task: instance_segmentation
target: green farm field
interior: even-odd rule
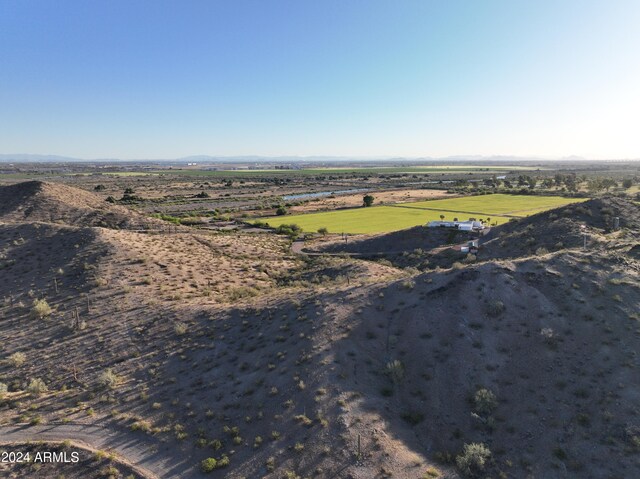
[[[327,228],[330,233],[340,233],[361,234],[391,232],[427,223],[429,221],[440,219],[440,215],[444,215],[446,220],[466,220],[470,217],[481,218],[491,217],[491,223],[503,224],[513,217],[523,217],[572,203],[585,201],[586,199],[539,196],[527,196],[496,194],[479,196],[396,204],[392,206],[377,206],[308,214],[274,217],[261,219],[274,228],[282,224],[297,224],[306,232],[314,232],[323,227]]]
[[[396,206],[424,209],[431,209],[488,215],[528,216],[532,211],[536,213],[542,211],[572,203],[585,201],[583,198],[567,198],[556,196],[533,196],[521,195],[494,194],[488,195],[472,196],[440,200],[431,200],[400,204]]]

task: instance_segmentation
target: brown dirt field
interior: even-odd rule
[[[303,205],[291,207],[290,212],[297,213],[361,206],[364,194],[369,194],[375,197],[375,204],[390,204],[448,197],[454,197],[455,195],[450,194],[443,190],[419,189],[411,189],[407,190],[375,191],[351,195],[337,196],[334,198],[327,197],[313,200]]]

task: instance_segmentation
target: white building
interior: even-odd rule
[[[432,221],[427,224],[427,227],[432,228],[439,228],[437,227],[455,229],[463,231],[477,231],[482,230],[485,228],[484,224],[480,221],[474,221],[471,220],[467,221]]]

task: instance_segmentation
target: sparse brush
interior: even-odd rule
[[[392,360],[386,364],[385,369],[385,373],[391,378],[394,383],[400,383],[404,377],[405,369],[403,363],[399,360]]]
[[[302,415],[297,415],[293,418],[300,424],[309,427],[313,425],[313,421],[305,415],[301,414]]]
[[[174,325],[174,331],[176,335],[180,336],[185,334],[188,330],[188,326],[184,323],[179,323],[179,322]]]
[[[34,396],[39,396],[48,390],[48,388],[42,379],[38,378],[33,378],[29,383],[27,387],[27,391],[31,394],[36,395]]]
[[[98,381],[101,386],[109,388],[115,388],[119,382],[119,377],[110,369],[108,369],[99,375]]]
[[[42,319],[51,315],[52,313],[52,309],[49,305],[46,299],[35,299],[33,303],[32,313],[37,319]]]
[[[413,290],[415,286],[415,282],[412,280],[407,280],[402,283],[402,287],[407,290]]]
[[[7,358],[11,365],[15,367],[19,367],[25,363],[26,361],[26,356],[24,353],[20,352],[16,352],[11,355]]]

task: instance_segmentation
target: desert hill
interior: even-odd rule
[[[619,217],[619,227],[631,238],[632,232],[640,230],[640,208],[631,200],[614,197],[604,197],[573,205],[568,205],[493,227],[480,237],[481,250],[478,260],[518,258],[569,248],[582,247],[584,239],[581,226],[585,224],[589,247],[605,247],[606,243],[604,236],[612,231],[615,217]],[[334,238],[320,238],[306,248],[310,251],[324,253],[352,253],[373,258],[383,258],[400,267],[416,267],[422,270],[437,267],[447,267],[466,258],[464,254],[455,251],[450,248],[479,236],[466,232],[418,226],[389,234],[365,235],[349,238],[347,242]]]
[[[454,463],[466,444],[483,443],[490,452],[484,474],[488,477],[528,477],[561,478],[640,477],[640,363],[636,352],[640,349],[640,260],[631,228],[636,220],[626,202],[593,203],[584,213],[549,212],[506,225],[487,241],[487,257],[450,267],[398,270],[391,265],[354,258],[292,255],[286,238],[269,234],[205,233],[186,229],[158,234],[88,226],[104,215],[103,202],[93,202],[93,194],[36,183],[19,203],[2,190],[0,239],[0,380],[8,389],[0,404],[0,425],[86,427],[93,424],[109,432],[98,439],[116,450],[124,444],[142,458],[143,465],[168,478],[401,478],[456,478],[466,473]],[[509,257],[488,257],[495,247],[528,226],[563,228],[570,213],[593,219],[590,227],[598,246],[582,251],[580,242],[566,241],[561,248],[538,251],[518,240],[508,244]],[[412,243],[434,240],[423,252],[452,240],[440,229],[423,237],[424,229],[371,238],[374,247],[406,248],[405,260],[424,261]],[[622,231],[609,232],[602,210],[614,204],[626,219]],[[212,456],[223,465],[209,475],[201,474],[201,461]],[[108,460],[95,459],[97,468],[107,467]],[[47,388],[33,386],[38,378]]]
[[[162,222],[141,215],[127,208],[105,202],[102,198],[87,191],[57,183],[38,181],[30,181],[0,187],[0,221],[11,222],[44,222],[80,226],[100,226],[109,228],[144,229],[162,226]]]
[[[515,258],[547,251],[554,251],[566,248],[574,248],[583,246],[584,239],[581,226],[586,226],[588,247],[596,247],[604,240],[603,235],[612,231],[615,217],[619,217],[619,227],[628,230],[631,237],[633,231],[640,231],[640,208],[633,201],[621,198],[606,197],[590,200],[579,204],[566,206],[528,217],[493,228],[488,236],[481,241],[482,247],[481,257],[485,259],[490,258]]]

